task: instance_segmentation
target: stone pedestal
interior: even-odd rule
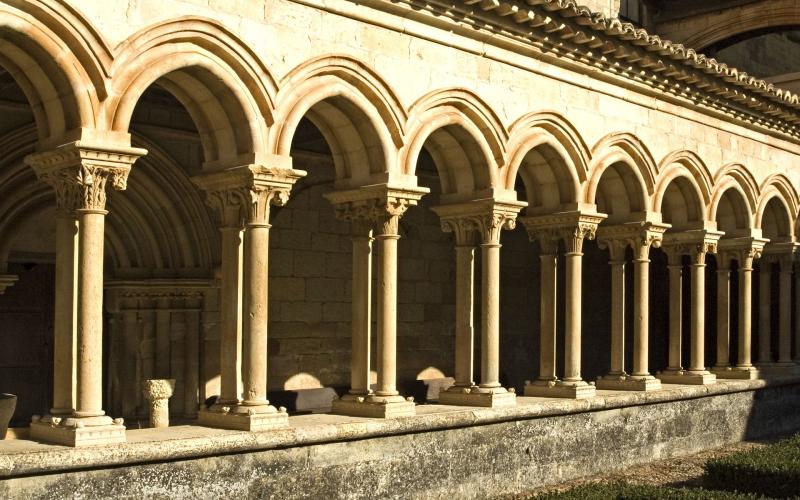
[[[747,368],[731,367],[727,367],[723,369],[714,368],[710,371],[719,379],[733,379],[754,380],[760,378],[760,371],[754,367]]]
[[[579,382],[575,383],[560,381],[536,381],[525,384],[524,392],[525,396],[556,398],[583,399],[594,397],[596,394],[596,388],[594,383]]]
[[[64,418],[52,416],[40,417],[34,416],[30,428],[30,438],[34,440],[74,447],[123,443],[127,440],[122,418],[115,419],[105,416],[74,418],[70,417]]]
[[[235,406],[231,407],[225,406],[216,407],[206,410],[200,410],[198,414],[197,423],[204,426],[227,429],[259,432],[288,426],[288,414],[285,408],[281,407],[277,409],[269,404],[262,407]]]
[[[393,418],[414,416],[416,412],[413,398],[404,398],[400,396],[387,397],[373,396],[361,396],[347,395],[339,399],[333,401],[332,406],[333,413],[337,414],[360,417],[381,418]]]
[[[516,395],[513,389],[498,388],[493,390],[484,390],[477,386],[471,387],[452,387],[446,391],[439,392],[439,403],[445,405],[466,406],[485,407],[489,408],[510,407],[516,406]]]
[[[638,377],[627,375],[613,376],[609,375],[607,376],[599,377],[596,383],[596,388],[602,390],[640,391],[645,392],[662,390],[661,380],[651,376],[645,377]]]
[[[683,370],[673,371],[668,370],[658,374],[657,377],[662,383],[669,384],[696,385],[707,385],[716,383],[716,375],[710,372],[693,373],[688,371]]]
[[[155,380],[145,380],[142,392],[149,405],[149,426],[152,428],[158,428],[169,427],[169,409],[168,400],[172,397],[175,385],[175,379],[157,379]]]

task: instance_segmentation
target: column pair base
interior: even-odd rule
[[[711,371],[716,375],[718,379],[728,379],[751,380],[758,379],[761,375],[759,370],[754,367],[714,367]]]
[[[439,393],[439,404],[446,405],[483,407],[490,408],[511,407],[516,406],[516,395],[512,389],[508,390],[504,388],[483,389],[477,386],[470,387],[451,387],[447,390]]]
[[[368,395],[362,396],[350,395],[346,395],[341,398],[337,399],[332,402],[332,413],[340,415],[374,418],[382,418],[386,419],[390,418],[407,417],[416,415],[415,404],[412,398],[404,398],[401,396],[384,396]]]
[[[700,372],[693,372],[685,370],[667,370],[656,375],[657,378],[661,380],[662,383],[667,384],[698,385],[708,385],[716,383],[716,375],[708,371]]]
[[[207,410],[203,409],[198,412],[197,421],[198,425],[216,428],[257,432],[288,427],[288,414],[284,408],[277,409],[272,405],[254,406],[233,405],[231,406],[214,406]]]
[[[757,367],[762,376],[771,377],[769,376],[776,377],[787,376],[800,374],[800,365],[793,362],[771,362],[767,363],[761,363],[757,365]]]
[[[524,396],[555,398],[580,399],[586,399],[596,396],[596,387],[592,384],[583,381],[575,382],[568,382],[556,380],[539,380],[525,384],[524,392]]]
[[[107,416],[88,417],[56,416],[49,415],[44,417],[34,416],[30,426],[30,438],[33,440],[74,447],[115,444],[127,442],[123,418],[113,419]]]
[[[632,391],[647,392],[661,390],[662,386],[660,380],[650,375],[644,376],[635,376],[624,374],[620,375],[608,375],[599,377],[596,383],[596,388],[601,390]]]

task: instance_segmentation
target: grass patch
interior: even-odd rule
[[[734,493],[726,491],[719,491],[696,488],[681,488],[644,485],[636,485],[620,482],[618,483],[595,483],[582,486],[561,492],[546,493],[531,497],[531,499],[544,500],[647,500],[655,499],[672,500],[716,500],[723,499],[740,500],[762,498],[753,494]]]
[[[714,488],[756,493],[778,498],[800,496],[800,433],[791,438],[761,448],[738,453],[711,460],[705,464],[706,484]]]

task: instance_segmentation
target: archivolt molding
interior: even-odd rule
[[[63,0],[4,0],[0,5],[0,63],[9,71],[25,93],[34,111],[41,149],[81,138],[83,130],[95,127],[102,100],[106,97],[111,54],[106,43],[94,28]]]
[[[409,113],[408,136],[406,146],[401,154],[402,172],[410,175],[414,174],[421,149],[432,135],[445,127],[453,126],[466,132],[469,137],[457,141],[463,155],[463,163],[470,164],[454,170],[434,147],[428,148],[440,170],[443,194],[458,193],[464,194],[477,190],[502,186],[505,182],[500,180],[506,161],[506,146],[508,142],[508,133],[490,107],[474,94],[464,89],[445,89],[432,92],[418,100],[411,108]],[[465,147],[465,141],[473,140],[477,150],[471,150]]]
[[[643,198],[642,203],[643,207],[647,207],[651,198],[655,192],[655,182],[657,175],[656,165],[650,152],[640,140],[631,134],[625,133],[612,133],[601,139],[592,149],[592,160],[589,167],[589,178],[584,187],[584,201],[590,204],[595,203],[599,181],[607,168],[617,163],[624,163],[633,171],[640,185]]]
[[[707,218],[708,208],[711,203],[712,191],[712,181],[710,173],[702,160],[694,152],[682,150],[667,155],[659,165],[659,175],[657,181],[651,209],[657,212],[661,211],[664,196],[669,185],[676,179],[682,177],[687,178],[694,189],[697,200],[701,202],[699,218]]]
[[[117,132],[127,132],[134,108],[145,89],[157,81],[176,95],[192,116],[203,138],[207,169],[221,168],[256,162],[266,151],[268,128],[274,121],[273,110],[277,86],[260,60],[244,43],[215,21],[197,17],[182,17],[148,27],[129,38],[116,49],[117,54],[113,66],[112,93],[105,106],[105,127]]]
[[[741,191],[753,216],[756,212],[760,195],[760,190],[758,184],[750,171],[744,165],[737,163],[732,163],[724,166],[718,170],[714,177],[713,183],[715,192],[712,198],[717,199],[721,197],[722,193],[727,187],[729,182],[733,182]],[[712,200],[712,205],[710,214],[714,214],[716,209]]]
[[[773,198],[777,199],[785,210],[788,221],[788,235],[793,241],[798,217],[798,195],[788,179],[783,174],[773,174],[762,183],[760,190],[760,196],[757,207],[755,221],[755,227],[763,230],[764,219],[766,210],[769,203]]]

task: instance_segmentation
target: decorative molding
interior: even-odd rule
[[[634,259],[638,261],[649,260],[649,248],[659,248],[662,243],[664,234],[672,226],[668,224],[645,221],[638,221],[610,226],[602,225],[598,228],[597,235],[599,246],[609,249],[612,260],[624,259],[625,250],[629,245],[634,253]]]
[[[575,211],[557,213],[539,216],[528,216],[519,218],[527,230],[530,241],[539,241],[542,248],[542,253],[549,254],[556,252],[554,246],[560,240],[564,242],[566,254],[581,254],[583,241],[587,239],[591,240],[595,238],[598,226],[608,215],[594,212]]]
[[[500,200],[486,198],[463,203],[444,205],[431,208],[440,216],[442,231],[447,232],[453,232],[456,240],[456,245],[466,245],[475,234],[479,234],[482,244],[498,246],[502,229],[513,230],[516,226],[516,221],[519,211],[527,206],[527,202]]]
[[[283,206],[288,202],[292,186],[301,178],[305,176],[306,172],[283,167],[268,167],[261,165],[247,165],[193,177],[192,181],[206,193],[206,201],[218,214],[222,227],[240,228],[246,225],[269,225],[270,206]]]
[[[324,195],[334,206],[336,216],[344,220],[357,220],[372,221],[379,226],[378,233],[385,236],[398,235],[399,227],[399,220],[410,206],[416,206],[418,202],[425,194],[429,193],[429,189],[421,187],[394,186],[387,184],[377,184],[350,190],[333,191]]]
[[[670,264],[675,265],[682,255],[689,255],[692,260],[693,265],[705,265],[705,257],[707,253],[717,253],[717,245],[724,232],[708,229],[698,229],[678,232],[667,232],[664,237],[662,245],[669,258]]]
[[[730,263],[730,259],[738,262],[740,269],[752,270],[753,260],[761,258],[763,250],[769,239],[752,236],[751,237],[731,238],[721,238],[718,244],[718,249],[719,255]]]

